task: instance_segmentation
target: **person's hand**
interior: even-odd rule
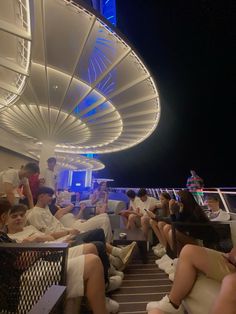
[[[156,217],[156,216],[152,211],[148,210],[147,209],[147,213],[150,218],[155,219]]]
[[[63,242],[66,243],[70,244],[70,245],[74,243],[75,239],[75,235],[68,235],[70,236],[66,237],[66,240],[65,238]]]
[[[177,201],[173,199],[172,198],[169,202],[169,210],[170,214],[174,214],[178,212],[179,210],[179,205]]]
[[[70,230],[69,231],[69,235],[74,235],[75,236],[81,233],[80,232],[80,231],[76,229],[72,229]]]

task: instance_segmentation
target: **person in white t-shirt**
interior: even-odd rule
[[[39,175],[40,183],[40,187],[45,186],[45,187],[49,187],[54,190],[54,193],[53,200],[49,206],[49,209],[54,216],[58,209],[56,206],[57,198],[58,174],[55,168],[56,166],[57,161],[55,157],[49,157],[47,161],[47,168],[41,169],[40,176]]]
[[[150,224],[150,217],[146,211],[147,210],[154,212],[156,208],[161,208],[160,200],[159,202],[155,197],[148,196],[148,195],[146,190],[142,188],[142,189],[139,190],[138,195],[140,201],[136,203],[138,207],[136,209],[130,216],[129,214],[128,223],[128,228],[133,229],[141,225],[141,228],[146,238],[148,237],[148,233]]]
[[[88,243],[73,247],[69,247],[68,252],[67,275],[67,294],[65,310],[65,314],[73,314],[78,313],[79,309],[77,305],[76,299],[80,296],[86,295],[89,301],[91,307],[94,313],[101,314],[110,312],[115,313],[118,311],[118,305],[112,299],[105,299],[105,289],[102,265],[97,255],[98,253],[94,244]],[[25,227],[26,213],[26,207],[21,204],[12,207],[9,212],[7,222],[8,236],[19,243],[32,243],[55,242],[69,242],[74,239],[70,237],[60,237],[60,232],[55,232],[46,234],[40,231],[35,227],[31,225]],[[25,277],[24,284],[28,284],[26,279],[30,276],[30,270],[28,270],[28,276]],[[35,279],[31,278],[31,282]]]
[[[206,196],[205,201],[206,206],[207,204],[208,210],[206,213],[208,217],[211,221],[226,221],[230,220],[230,214],[227,212],[219,208],[219,202],[220,204],[218,196],[213,194],[210,194]]]
[[[126,193],[129,199],[130,200],[128,209],[121,210],[119,213],[119,214],[122,218],[124,225],[128,228],[126,229],[130,229],[128,221],[129,216],[132,214],[136,213],[136,210],[140,207],[139,204],[141,202],[140,198],[136,196],[136,194],[134,190],[128,190]]]
[[[39,168],[37,164],[35,163],[30,162],[25,165],[19,170],[11,168],[0,172],[0,198],[6,198],[11,204],[12,205],[18,204],[20,197],[19,193],[18,193],[17,189],[22,186],[24,190],[24,194],[25,194],[27,198],[29,203],[29,207],[31,208],[35,205],[33,205],[33,200],[32,195],[29,184],[28,178],[33,175],[37,173],[39,173]]]
[[[44,169],[41,169],[40,176],[39,175],[40,181],[40,185],[42,186],[46,186],[51,188],[55,191],[57,191],[57,176],[58,176],[56,171],[55,168],[57,161],[55,157],[50,157],[49,159],[48,157],[47,163],[48,167]]]

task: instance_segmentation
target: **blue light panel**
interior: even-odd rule
[[[101,6],[101,14],[111,23],[116,26],[116,0],[100,0]]]

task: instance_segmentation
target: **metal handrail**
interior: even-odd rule
[[[236,187],[210,187],[208,188],[203,188],[202,191],[203,195],[210,194],[218,194],[219,197],[223,205],[225,210],[229,213],[233,213],[229,203],[226,198],[227,195],[235,195],[236,197]],[[146,188],[148,192],[150,195],[158,198],[160,193],[165,191],[172,195],[176,196],[176,193],[180,190],[187,189],[183,187],[179,188]],[[135,190],[133,191],[138,192],[139,188],[137,187],[133,188],[129,187],[116,187],[109,189],[112,191],[117,191],[125,193],[130,189]]]

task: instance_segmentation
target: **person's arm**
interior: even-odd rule
[[[28,237],[24,239],[23,239],[22,243],[42,243],[50,241],[54,241],[56,239],[53,236],[49,235],[35,235],[33,236]]]
[[[91,199],[91,204],[94,205],[95,205],[98,199],[98,194],[99,193],[95,192],[93,194],[92,192]]]
[[[51,232],[49,235],[55,239],[58,239],[68,235],[70,235],[70,231],[69,229],[67,230],[63,230],[55,232]]]
[[[106,205],[108,202],[108,193],[109,192],[105,191],[104,202]]]
[[[160,209],[161,207],[161,205],[160,200],[159,202],[156,198],[152,197],[151,198],[149,208],[146,209],[152,212],[155,212],[156,209]]]
[[[28,182],[26,183],[25,183],[23,187],[24,191],[25,194],[28,200],[29,208],[30,209],[34,207],[32,194],[31,191],[30,187]]]
[[[4,182],[3,187],[4,185],[4,189],[7,199],[11,204],[12,205],[16,204],[15,203],[15,199],[14,188],[12,184],[7,182]]]

